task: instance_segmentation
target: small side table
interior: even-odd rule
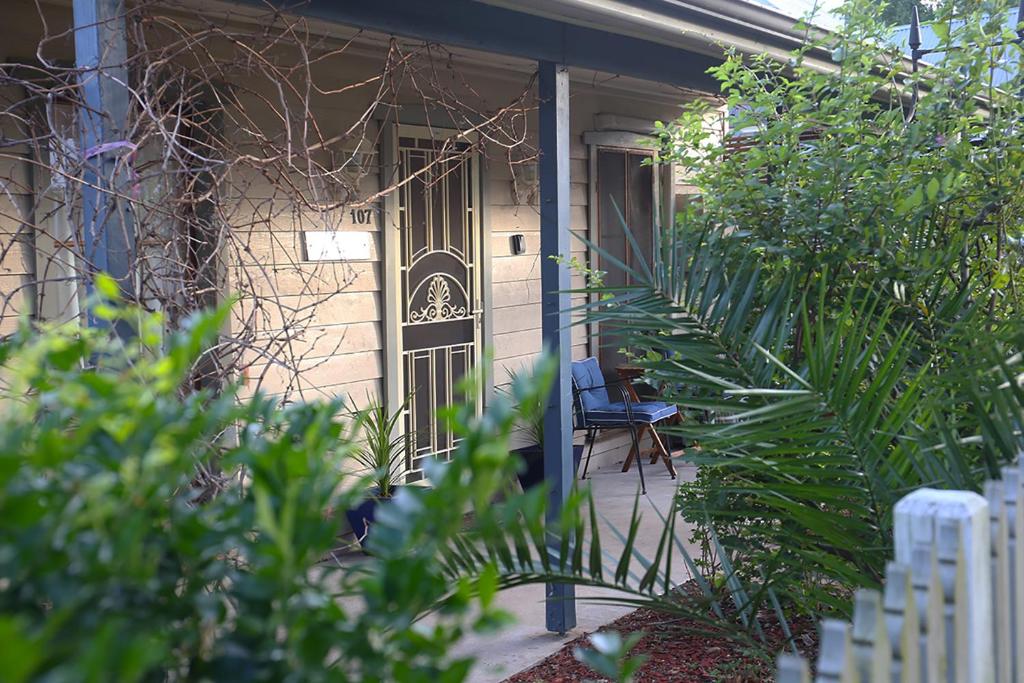
[[[652,447],[638,451],[637,446],[632,446],[623,467],[622,471],[625,472],[629,470],[635,458],[651,455],[650,463],[655,465],[659,458],[663,461],[671,476],[676,478],[676,471],[671,459],[671,452],[665,445],[652,424],[640,424],[637,433],[637,444],[641,443],[643,436],[650,435]],[[635,366],[618,366],[615,371],[627,391],[630,400],[637,403],[642,402],[632,383],[643,375],[643,369]],[[667,419],[676,425],[682,418],[677,409],[675,416]]]

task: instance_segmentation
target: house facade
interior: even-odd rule
[[[277,13],[275,3],[66,1],[9,0],[6,7],[1,170],[5,191],[0,198],[0,334],[10,333],[18,314],[60,320],[83,318],[91,271],[107,269],[142,303],[171,310],[238,297],[222,349],[244,387],[294,401],[348,395],[357,406],[375,398],[405,412],[403,427],[411,439],[406,475],[417,481],[427,458],[444,457],[455,446],[437,411],[461,398],[460,379],[474,368],[486,370],[485,396],[534,363],[544,347],[562,362],[546,420],[545,457],[556,503],[573,477],[563,456],[572,438],[568,360],[596,355],[607,373],[623,362],[613,338],[573,320],[588,268],[613,272],[591,244],[627,263],[650,258],[653,235],[694,192],[683,176],[653,161],[653,122],[673,120],[695,99],[707,102],[707,124],[724,133],[724,112],[707,71],[727,48],[782,57],[803,39],[790,18],[742,0],[525,0],[517,1],[313,0]],[[612,436],[598,446],[595,457],[622,460],[629,440]],[[560,631],[571,621],[567,603],[553,606],[548,625]],[[828,69],[827,54],[808,58]],[[45,121],[42,134],[27,122]],[[626,240],[623,221],[638,239]]]

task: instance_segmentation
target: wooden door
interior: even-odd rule
[[[650,267],[653,249],[655,178],[650,160],[652,152],[613,148],[597,148],[597,242],[601,249],[633,268],[643,259]],[[598,356],[603,372],[612,373],[615,367],[626,361],[619,351],[621,344],[612,324],[601,325],[598,341],[599,347]],[[612,263],[602,263],[599,258],[599,268],[606,272],[605,285],[619,287],[631,284],[626,274]],[[633,247],[626,235],[624,221],[639,247],[639,254]]]

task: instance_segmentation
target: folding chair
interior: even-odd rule
[[[624,463],[622,471],[626,473],[634,460],[647,455],[651,457],[650,464],[654,466],[661,458],[672,478],[676,478],[676,471],[671,459],[671,452],[668,439],[657,432],[652,424],[639,424],[637,431],[638,442],[642,443],[645,436],[650,437],[651,447],[642,451],[632,449]],[[616,368],[616,372],[619,378],[624,384],[629,397],[634,404],[644,402],[645,398],[650,402],[657,402],[657,394],[645,396],[637,391],[634,381],[642,377],[644,372],[642,368],[630,366],[621,366]],[[663,424],[680,424],[682,419],[677,407],[676,415],[662,421]]]
[[[639,425],[646,425],[653,431],[656,423],[674,416],[678,413],[676,406],[660,402],[634,402],[623,381],[606,382],[596,358],[592,357],[580,361],[572,362],[572,373],[574,400],[574,431],[586,431],[586,438],[589,443],[582,479],[586,478],[597,432],[606,429],[628,429],[632,440],[631,454],[636,454],[642,492],[646,493],[638,431]],[[609,389],[616,389],[621,401],[612,402],[609,395]]]

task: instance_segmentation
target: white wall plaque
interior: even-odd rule
[[[304,235],[306,251],[306,260],[311,261],[348,261],[369,260],[371,256],[371,247],[372,233],[351,231],[304,231]]]

